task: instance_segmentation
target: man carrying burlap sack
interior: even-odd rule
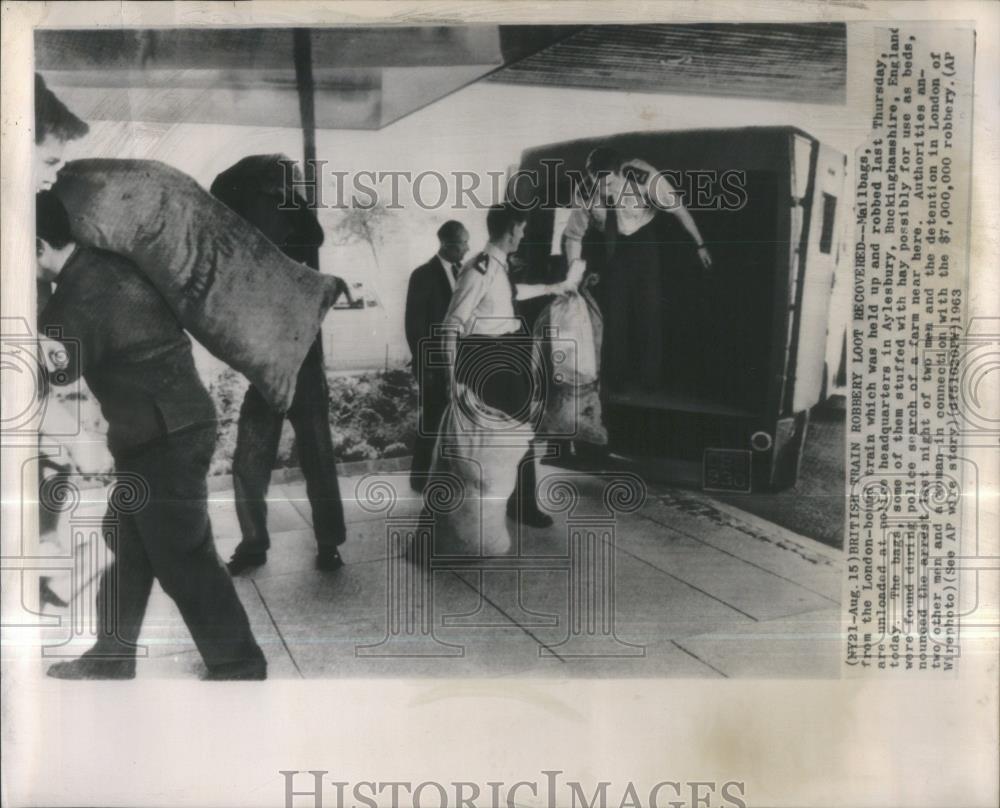
[[[216,417],[213,403],[197,374],[188,337],[160,294],[129,260],[113,253],[78,244],[72,235],[68,215],[56,195],[47,190],[36,197],[38,280],[56,283],[56,289],[39,318],[41,333],[75,348],[49,357],[52,383],[68,384],[83,376],[108,422],[108,445],[117,471],[141,480],[146,497],[133,512],[118,514],[111,508],[104,534],[115,559],[102,573],[97,596],[98,640],[80,659],[52,664],[47,675],[62,679],[133,679],[140,632],[154,579],[176,603],[207,666],[208,679],[266,679],[266,661],[253,636],[246,613],[216,552],[207,507],[207,475],[216,440]]]
[[[344,564],[337,548],[347,539],[344,513],[338,482],[329,417],[329,397],[320,334],[312,345],[298,373],[294,398],[287,414],[276,412],[253,384],[248,388],[241,408],[233,467],[236,509],[243,537],[227,567],[235,575],[265,564],[270,542],[268,531],[266,497],[286,415],[292,425],[313,517],[313,525],[318,547],[317,566],[324,570],[335,570]],[[313,211],[293,187],[298,168],[283,154],[247,156],[216,177],[210,188],[212,195],[250,222],[287,256],[314,269],[318,269],[317,252],[325,237]],[[350,298],[346,283],[341,290]]]

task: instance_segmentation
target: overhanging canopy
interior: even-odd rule
[[[36,66],[56,93],[85,119],[189,123],[211,123],[298,128],[301,123],[295,60],[294,28],[203,29],[41,30],[36,33]],[[542,26],[529,33],[520,26],[464,26],[333,28],[308,28],[317,129],[378,129],[574,31],[576,27]]]
[[[842,23],[817,24],[518,26],[509,25],[340,27],[301,29],[308,33],[317,129],[379,129],[479,79],[524,85],[749,97],[815,103],[843,103],[846,69],[846,28]],[[190,29],[42,30],[36,31],[36,66],[59,96],[85,119],[294,127],[302,125],[295,61],[295,28]]]

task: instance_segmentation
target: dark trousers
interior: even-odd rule
[[[535,458],[537,453],[534,441],[530,444],[526,453],[519,462],[518,472],[515,490],[508,502],[508,507],[519,514],[527,514],[539,510],[537,499],[537,478]]]
[[[603,283],[604,321],[603,352],[601,368],[603,380],[609,390],[620,390],[636,384],[647,390],[655,390],[663,381],[663,294],[661,237],[658,223],[655,219],[638,231],[628,236],[617,235]]]
[[[447,379],[446,374],[436,370],[432,371],[424,370],[417,375],[417,379],[420,410],[411,466],[411,487],[420,492],[425,486],[432,462],[441,420],[447,405]]]
[[[338,483],[329,417],[329,396],[324,367],[321,341],[317,340],[308,353],[298,374],[295,395],[287,416],[293,426],[299,458],[312,511],[314,532],[320,549],[336,547],[345,541],[346,529],[343,506]],[[254,387],[250,386],[244,399],[239,418],[237,440],[233,461],[234,493],[242,540],[236,552],[265,552],[270,545],[267,523],[266,497],[278,449],[285,416],[274,411]]]
[[[263,658],[233,584],[216,551],[208,514],[206,478],[215,443],[215,426],[164,437],[140,450],[116,455],[116,470],[140,476],[148,488],[149,501],[116,510],[114,494],[104,522],[104,537],[115,558],[102,574],[97,595],[98,639],[92,655],[134,655],[154,577],[176,603],[207,666],[253,661]]]
[[[457,351],[455,372],[456,382],[468,386],[483,403],[502,412],[511,418],[523,422],[530,420],[533,413],[533,403],[544,397],[544,378],[537,365],[532,338],[523,327],[521,331],[500,335],[474,335],[460,338]]]

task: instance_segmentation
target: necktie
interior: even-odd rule
[[[460,265],[458,262],[453,262],[451,265],[451,271],[453,279],[457,281],[458,275],[459,275]]]
[[[618,234],[618,226],[616,208],[609,205],[606,209],[606,216],[604,232],[605,255],[606,265],[609,267],[614,256]]]

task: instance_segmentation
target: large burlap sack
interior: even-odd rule
[[[584,295],[576,292],[559,296],[544,310],[538,321],[543,329],[547,328],[556,337],[550,357],[553,378],[570,385],[582,385],[596,381],[598,367],[593,329],[589,309]]]
[[[531,426],[510,418],[503,412],[487,405],[467,386],[459,385],[455,400],[448,405],[442,418],[428,484],[425,490],[425,505],[434,516],[433,551],[434,555],[500,555],[509,551],[512,543],[506,524],[506,508],[508,499],[514,491],[520,462],[527,450],[534,433]],[[445,481],[459,481],[459,489],[443,497],[435,482],[436,478]]]
[[[597,445],[607,445],[608,435],[603,423],[599,382],[600,360],[603,331],[603,321],[597,305],[588,291],[584,290],[558,297],[542,312],[535,324],[533,334],[548,373],[545,405],[538,432],[540,436],[571,439]]]
[[[217,357],[246,376],[276,410],[285,411],[291,405],[299,369],[336,294],[336,281],[287,258],[253,226],[213,197],[186,174],[156,161],[93,159],[70,162],[62,169],[54,189],[69,213],[73,234],[79,241],[126,256],[149,278],[193,337]],[[128,316],[128,312],[109,312],[109,316]]]

